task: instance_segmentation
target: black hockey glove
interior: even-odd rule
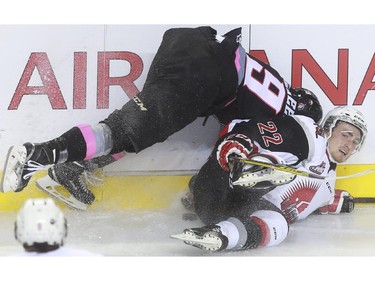
[[[343,197],[344,199],[341,210],[340,211],[341,213],[345,212],[348,213],[353,212],[355,204],[354,199],[348,192],[348,195]]]

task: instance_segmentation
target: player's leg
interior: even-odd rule
[[[167,31],[151,65],[142,91],[122,108],[116,111],[103,121],[113,130],[114,150],[119,151],[124,150],[122,146],[123,138],[130,139],[135,151],[138,152],[156,143],[165,141],[168,137],[184,128],[199,117],[212,114],[215,110],[216,106],[234,96],[237,88],[237,72],[230,54],[224,52],[209,29],[172,29]]]
[[[63,134],[59,137],[47,142],[39,143],[31,143],[29,142],[19,146],[12,146],[9,150],[5,165],[2,184],[2,192],[6,192],[11,190],[18,192],[24,189],[35,172],[45,168],[46,166],[60,163],[86,160],[108,154],[112,150],[113,144],[111,131],[107,125],[103,124],[95,125],[80,125],[73,128]]]
[[[208,224],[215,223],[227,217],[227,207],[230,202],[233,190],[230,188],[228,178],[228,172],[223,170],[217,163],[216,159],[210,157],[197,174],[196,178],[192,187],[192,191],[194,202],[195,212],[203,223]]]
[[[240,250],[253,249],[253,248],[274,246],[280,244],[287,236],[289,229],[287,221],[280,211],[270,203],[266,201],[260,201],[256,211],[249,213],[244,212],[242,216],[234,217],[230,217],[217,223],[198,228],[193,228],[185,229],[182,234],[172,235],[172,237],[183,241],[187,244],[209,251]]]

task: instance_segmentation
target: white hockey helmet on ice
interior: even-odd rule
[[[56,248],[63,245],[67,234],[67,221],[62,211],[51,198],[42,198],[38,199],[27,199],[18,213],[15,223],[15,238],[23,245],[25,249],[30,248],[38,248],[38,246],[43,245],[48,249],[49,246]]]
[[[346,122],[358,128],[361,132],[361,139],[355,150],[356,152],[360,150],[364,143],[367,135],[367,122],[366,122],[363,114],[358,110],[352,107],[344,106],[338,106],[327,113],[325,117],[322,122],[322,126],[325,132],[327,132],[329,138],[331,136],[333,128],[335,127],[338,121]]]

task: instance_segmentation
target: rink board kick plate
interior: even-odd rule
[[[107,209],[158,209],[168,207],[176,200],[176,197],[181,196],[188,190],[188,183],[192,174],[176,175],[139,175],[123,176],[118,174],[114,175],[107,174],[103,186],[93,187],[91,188],[96,198],[94,203],[88,206],[86,211],[91,209],[96,210]],[[372,186],[375,181],[375,172],[367,175],[359,177],[337,180],[336,184],[336,188],[345,190],[352,194],[356,202],[361,203],[375,203],[375,188]],[[16,193],[12,192],[0,193],[0,211],[18,210],[26,199],[30,198],[47,197],[49,195],[36,187],[36,180],[46,175],[46,172],[38,172],[31,179],[29,184],[23,191]],[[375,165],[339,165],[337,171],[337,176],[343,176],[358,173],[362,171],[375,168]],[[68,208],[64,204],[58,203],[64,208]]]

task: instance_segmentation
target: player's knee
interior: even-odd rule
[[[277,245],[284,241],[287,236],[289,230],[289,226],[284,216],[280,213],[275,211],[267,210],[260,210],[255,212],[251,215],[251,219],[258,225],[261,231],[261,238],[258,247],[273,246]]]
[[[241,250],[279,245],[287,236],[289,230],[289,226],[284,216],[280,212],[269,210],[261,210],[255,212],[250,216],[245,219],[240,219],[232,217],[217,224],[221,227],[222,232],[228,239],[228,244],[227,249],[232,250]]]

